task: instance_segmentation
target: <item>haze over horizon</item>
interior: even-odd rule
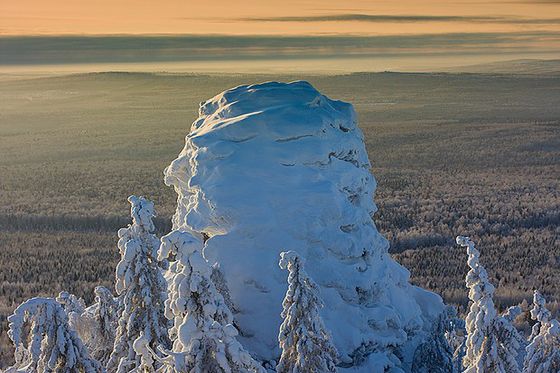
[[[283,1],[281,6],[271,0],[227,2],[222,0],[204,3],[193,1],[168,0],[163,3],[145,0],[129,0],[85,2],[26,0],[15,2],[0,0],[0,65],[21,66],[45,64],[51,65],[85,63],[135,64],[148,63],[166,64],[165,71],[176,69],[171,64],[188,62],[188,67],[181,65],[179,70],[213,69],[230,71],[228,66],[220,65],[221,61],[243,61],[233,69],[252,71],[256,61],[277,59],[307,61],[301,68],[347,71],[395,69],[422,70],[527,58],[542,59],[560,59],[560,0],[509,0],[486,2],[475,0],[453,1],[374,1],[358,0],[343,4],[332,0]],[[299,65],[282,62],[276,68],[281,71],[299,69]],[[275,69],[269,62],[265,67]]]

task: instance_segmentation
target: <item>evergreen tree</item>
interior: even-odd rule
[[[153,233],[154,227],[152,219],[155,215],[152,202],[142,197],[131,196],[128,200],[131,204],[131,212],[133,223],[126,228],[120,229],[118,233],[119,237],[118,247],[121,255],[121,260],[116,267],[116,291],[122,300],[122,311],[119,318],[113,350],[108,362],[107,369],[112,372],[116,371],[120,373],[131,371],[141,364],[141,359],[134,350],[133,343],[142,333],[148,340],[151,347],[155,349],[159,346],[168,347],[170,343],[167,332],[168,322],[164,314],[164,305],[166,297],[166,283],[157,262],[157,251],[159,247],[159,241]],[[158,367],[154,365],[150,370],[154,370]]]
[[[520,373],[519,365],[517,361],[520,337],[517,331],[513,326],[508,316],[498,316],[493,301],[494,288],[490,282],[486,271],[479,261],[479,252],[469,238],[460,236],[456,238],[458,244],[467,248],[469,271],[466,277],[466,284],[469,289],[469,298],[472,302],[469,313],[466,318],[466,329],[467,333],[466,346],[466,352],[463,362],[465,373]]]
[[[454,320],[456,317],[456,312],[453,307],[449,307],[439,315],[427,340],[419,346],[415,352],[412,367],[412,372],[417,373],[458,373],[455,369],[453,362],[454,350],[450,345],[446,336],[454,330]]]
[[[103,371],[101,364],[91,357],[76,332],[68,326],[68,317],[62,306],[52,298],[33,298],[20,305],[8,319],[9,325],[8,335],[15,345],[15,365],[5,372],[19,372],[98,373]]]
[[[95,303],[84,310],[81,314],[73,313],[69,316],[70,326],[77,331],[80,337],[86,346],[91,356],[100,362],[101,364],[106,365],[113,349],[115,337],[115,331],[118,325],[118,315],[119,307],[118,300],[114,298],[110,290],[102,286],[98,286],[94,289],[95,299]]]
[[[169,278],[169,297],[166,303],[166,316],[175,322],[169,333],[173,341],[172,351],[166,351],[167,358],[160,359],[152,352],[152,357],[145,357],[147,362],[151,358],[167,363],[169,372],[208,373],[237,373],[254,372],[263,373],[264,369],[241,345],[236,338],[238,331],[233,325],[233,317],[222,296],[211,279],[212,269],[202,255],[202,241],[186,232],[174,231],[162,238],[159,259],[162,260],[171,256],[176,260],[171,267],[175,270]],[[152,350],[144,341],[138,340],[135,347],[145,355]]]
[[[560,372],[560,323],[555,319],[551,319],[551,314],[546,307],[544,298],[538,291],[534,291],[533,306],[531,313],[532,318],[537,321],[530,337],[530,342],[526,348],[526,356],[525,356],[523,373],[541,373]]]
[[[531,319],[537,322],[533,325],[531,334],[529,338],[530,343],[540,332],[541,325],[549,322],[552,318],[550,311],[546,307],[546,300],[538,290],[535,289],[533,299],[533,306],[530,311]]]
[[[332,342],[330,334],[326,329],[318,311],[323,305],[318,294],[318,287],[309,277],[303,267],[302,259],[293,251],[281,252],[280,268],[288,270],[288,289],[283,302],[283,310],[281,315],[283,319],[278,338],[282,353],[277,366],[277,373],[317,373],[336,372],[337,351]]]

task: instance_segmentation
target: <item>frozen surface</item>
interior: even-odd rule
[[[174,219],[174,228],[205,235],[204,257],[221,270],[227,285],[242,343],[261,359],[277,359],[279,355],[277,336],[281,321],[282,301],[287,287],[286,276],[277,265],[280,252],[293,249],[305,259],[309,275],[319,286],[325,305],[321,314],[339,352],[343,366],[361,365],[360,370],[382,369],[381,365],[400,365],[408,371],[415,348],[422,340],[443,307],[441,297],[410,285],[409,272],[387,255],[388,243],[376,229],[372,217],[376,210],[373,198],[376,185],[352,104],[328,99],[306,82],[285,83],[272,82],[250,86],[241,86],[224,92],[201,104],[199,117],[193,124],[183,150],[165,171],[166,184],[174,186],[178,194],[178,206]],[[375,362],[363,357],[371,353],[376,356]]]

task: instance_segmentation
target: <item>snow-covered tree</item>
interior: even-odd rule
[[[19,305],[8,319],[9,325],[8,335],[15,345],[15,365],[7,370],[7,372],[27,372],[96,373],[104,371],[101,364],[91,357],[76,332],[69,327],[67,314],[61,305],[52,298],[33,298]]]
[[[173,341],[172,351],[166,351],[167,358],[161,359],[152,352],[152,357],[168,365],[168,371],[200,373],[207,372],[223,373],[264,372],[263,368],[241,345],[236,338],[238,331],[233,325],[232,314],[212,280],[212,269],[202,255],[202,241],[187,232],[174,231],[161,238],[159,259],[162,260],[171,256],[175,261],[172,267],[174,271],[169,278],[169,297],[166,302],[166,316],[175,322],[169,333]],[[144,354],[152,349],[141,339],[136,342],[136,348]],[[148,363],[150,358],[143,359]]]
[[[526,356],[525,356],[523,373],[537,373],[560,372],[560,324],[557,319],[552,319],[551,314],[546,307],[544,298],[538,291],[534,291],[533,306],[531,310],[531,317],[537,321],[530,337],[530,342],[526,348]]]
[[[455,369],[453,357],[454,357],[454,348],[448,343],[447,334],[454,332],[455,327],[456,311],[454,307],[448,307],[445,311],[440,314],[432,329],[431,333],[425,342],[418,347],[414,355],[412,370],[415,373],[459,373]]]
[[[118,300],[114,298],[110,290],[102,286],[98,286],[94,289],[95,299],[95,303],[92,310],[95,328],[94,339],[88,347],[91,346],[90,352],[93,356],[104,364],[108,362],[114,344],[115,336],[115,331],[117,327],[119,315],[118,314],[120,309]]]
[[[318,310],[323,306],[318,293],[318,287],[305,272],[302,259],[293,251],[281,252],[280,267],[288,271],[288,287],[286,295],[283,301],[282,322],[278,338],[282,353],[277,366],[277,373],[301,373],[305,372],[314,373],[336,372],[337,351],[331,340],[330,334],[326,329]]]
[[[77,331],[80,337],[86,346],[91,356],[100,362],[101,364],[106,365],[113,349],[115,333],[118,323],[119,302],[113,296],[110,290],[102,286],[98,286],[94,289],[95,299],[95,303],[84,310],[81,314],[73,313],[69,316],[69,323],[72,328]]]
[[[531,319],[537,322],[533,325],[531,334],[529,338],[530,343],[540,332],[541,325],[548,323],[552,318],[551,312],[546,308],[546,300],[539,291],[535,290],[533,297],[533,306],[530,311]]]
[[[471,240],[467,237],[458,236],[456,240],[459,245],[467,248],[469,271],[466,277],[466,284],[469,289],[469,298],[472,303],[466,319],[466,329],[467,333],[466,346],[466,353],[463,359],[465,373],[516,373],[520,371],[517,359],[521,339],[516,329],[512,324],[510,315],[498,316],[493,301],[494,288],[490,282],[486,271],[479,261],[480,254]]]
[[[128,199],[131,204],[131,212],[133,223],[126,228],[120,229],[118,233],[119,237],[118,247],[121,255],[121,259],[116,268],[116,292],[121,297],[122,309],[118,323],[113,350],[109,359],[107,367],[108,371],[129,372],[141,364],[141,359],[134,350],[133,343],[142,333],[148,340],[151,347],[155,349],[159,346],[167,348],[170,344],[167,332],[168,322],[164,314],[166,294],[166,282],[157,263],[157,251],[159,247],[159,241],[153,233],[154,227],[152,219],[155,215],[153,203],[142,197],[132,196]],[[151,370],[157,369],[155,364]]]

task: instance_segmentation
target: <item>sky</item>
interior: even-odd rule
[[[169,68],[171,63],[190,61],[189,69],[200,63],[203,70],[225,59],[242,61],[248,71],[255,69],[247,60],[282,59],[277,69],[284,71],[289,68],[300,69],[303,65],[285,61],[306,58],[311,69],[317,68],[319,62],[326,70],[375,71],[384,69],[431,70],[445,66],[456,66],[519,59],[560,59],[560,0],[507,0],[493,1],[471,0],[444,1],[426,0],[377,1],[365,0],[248,0],[242,1],[226,0],[198,1],[190,0],[0,0],[0,66],[37,64],[102,63],[155,63],[158,69],[164,61]],[[273,65],[267,62],[259,65],[270,69]]]
[[[535,1],[513,0],[493,1],[467,0],[460,1],[406,0],[397,1],[335,0],[247,0],[243,1],[221,0],[204,1],[196,0],[97,0],[93,1],[75,0],[0,0],[0,34],[5,35],[107,34],[215,34],[238,35],[296,35],[351,34],[370,35],[481,32],[560,31],[560,0],[539,0]]]

